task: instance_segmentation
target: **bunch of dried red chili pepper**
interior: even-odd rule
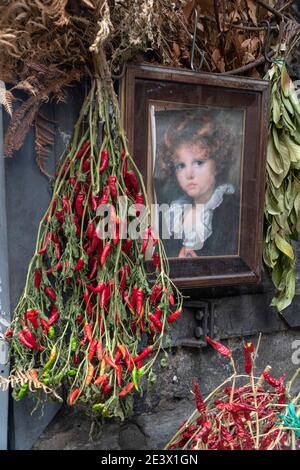
[[[182,312],[182,297],[170,280],[162,245],[151,225],[146,193],[141,175],[128,152],[126,139],[119,122],[119,113],[113,92],[108,93],[107,84],[98,79],[92,85],[91,90],[85,101],[70,144],[66,150],[56,175],[52,200],[40,226],[35,254],[30,264],[24,292],[16,309],[13,321],[6,336],[11,344],[13,367],[11,376],[15,399],[24,396],[24,380],[21,384],[15,378],[19,371],[36,370],[35,383],[45,384],[50,389],[57,390],[63,383],[69,390],[69,405],[81,404],[93,411],[108,416],[124,417],[130,408],[134,390],[141,392],[141,377],[153,377],[152,368],[161,348],[165,333]],[[124,222],[129,222],[141,212],[141,204],[146,204],[146,225],[138,239],[124,234]],[[145,268],[145,255],[148,251],[154,258],[148,262],[150,273]],[[108,227],[114,227],[105,237],[100,236]],[[107,214],[100,211],[104,205],[109,208]],[[102,122],[102,136],[97,130]],[[120,196],[123,201],[122,207],[117,203]]]
[[[221,355],[229,359],[233,366],[233,375],[217,388],[204,400],[196,380],[193,385],[193,391],[196,401],[196,409],[187,421],[182,424],[174,436],[167,445],[165,449],[212,450],[283,450],[293,447],[291,443],[296,438],[293,429],[283,425],[282,417],[288,410],[288,401],[299,405],[300,394],[292,400],[288,393],[291,385],[285,386],[285,375],[276,379],[270,375],[271,366],[267,366],[258,377],[254,377],[253,370],[256,356],[253,343],[249,342],[244,345],[244,358],[245,374],[237,375],[231,349],[218,342],[207,337],[207,342]]]

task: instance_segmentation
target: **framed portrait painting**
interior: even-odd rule
[[[123,121],[128,138],[130,151],[144,178],[151,209],[152,225],[160,236],[169,262],[171,277],[179,287],[208,286],[259,282],[261,265],[266,147],[268,127],[269,84],[265,81],[180,70],[146,65],[129,65],[122,83],[121,102]]]

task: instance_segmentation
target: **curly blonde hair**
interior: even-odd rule
[[[165,179],[169,179],[173,178],[174,172],[174,164],[176,149],[183,144],[194,145],[201,145],[201,147],[207,148],[207,159],[212,158],[216,164],[216,180],[218,184],[220,178],[226,179],[234,158],[234,151],[235,137],[230,129],[229,123],[224,122],[224,116],[220,110],[210,109],[205,108],[200,110],[188,110],[184,112],[184,116],[180,113],[175,112],[171,118],[163,137],[163,142],[159,145],[157,153],[157,162],[161,178]]]

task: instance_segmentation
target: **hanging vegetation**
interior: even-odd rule
[[[271,100],[270,128],[267,155],[267,174],[265,208],[266,230],[263,255],[264,261],[272,273],[272,280],[279,294],[274,298],[272,303],[280,312],[291,303],[295,293],[296,273],[295,256],[291,242],[292,238],[297,241],[300,231],[300,104],[283,60],[279,58],[269,70],[266,78],[270,80],[272,85]]]
[[[143,376],[155,381],[152,367],[162,348],[166,330],[180,315],[182,310],[182,297],[170,281],[162,244],[157,238],[149,222],[150,208],[141,216],[139,237],[127,227],[148,202],[142,178],[128,152],[126,139],[120,124],[119,110],[103,52],[99,50],[101,60],[94,59],[98,78],[93,80],[89,94],[86,98],[72,138],[63,158],[56,178],[49,208],[40,226],[35,254],[30,264],[24,291],[15,312],[13,321],[5,336],[10,339],[13,362],[11,374],[8,380],[13,387],[13,396],[19,400],[27,390],[42,390],[57,396],[57,389],[64,383],[69,391],[69,405],[80,403],[93,412],[100,412],[105,416],[116,416],[123,418],[131,409],[133,391],[141,392],[140,383]],[[151,245],[155,251],[151,265],[151,280],[145,270],[145,254]],[[109,231],[104,228],[107,223]]]

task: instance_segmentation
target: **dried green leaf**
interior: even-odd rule
[[[275,241],[277,248],[289,258],[289,259],[294,260],[294,254],[292,246],[278,234],[275,237]]]

